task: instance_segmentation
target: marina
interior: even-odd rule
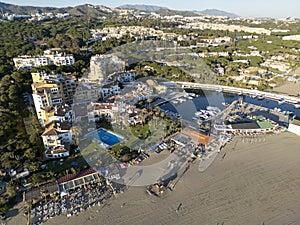
[[[199,96],[195,96],[192,101],[195,106],[197,110],[205,110],[207,106],[215,106],[221,109],[221,110],[230,105],[233,101],[237,100],[242,97],[244,102],[247,102],[258,106],[262,106],[275,111],[292,116],[300,117],[300,99],[296,97],[274,94],[275,93],[262,92],[257,90],[243,89],[243,95],[239,95],[239,88],[227,87],[222,86],[223,92],[219,92],[221,86],[217,85],[198,84],[183,82],[169,82],[164,84],[173,88],[176,84],[183,88],[191,88],[205,90],[205,95]],[[178,104],[176,107],[170,104],[167,108],[173,110],[177,110],[174,108],[178,108]],[[256,94],[257,98],[251,97]],[[166,107],[166,105],[163,106]]]
[[[202,110],[198,111],[195,113],[195,117],[192,118],[196,120],[196,121],[201,120],[208,120],[215,116],[222,111],[219,108],[210,106],[208,106],[207,105],[206,110]]]
[[[260,96],[261,99],[266,98],[274,100],[279,100],[283,98],[282,103],[284,99],[284,103],[285,102],[294,104],[300,101],[299,97],[295,97],[287,95],[279,94],[268,92],[261,91],[254,89],[247,89],[234,87],[217,85],[215,84],[204,84],[185,82],[163,82],[167,85],[175,86],[185,88],[193,88],[198,89],[215,91],[219,92],[220,89],[224,94],[224,92],[235,93],[241,96],[251,96],[255,95]]]
[[[295,104],[294,103],[294,107],[297,109],[299,109],[300,107],[300,102],[299,102]]]

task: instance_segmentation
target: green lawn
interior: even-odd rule
[[[57,161],[59,160],[53,161],[49,161],[45,164],[47,164],[47,168],[55,173],[59,174],[65,172],[63,171],[69,170],[72,168],[74,168],[76,170],[76,168],[90,167],[89,166],[84,157],[80,155],[76,156],[78,157],[74,157],[66,159],[63,161]],[[72,164],[73,162],[77,162],[78,165],[77,166],[73,166]]]
[[[149,125],[147,124],[143,125],[139,125],[133,126],[130,127],[131,131],[132,134],[136,137],[140,139],[146,139],[150,134],[151,133],[149,129]]]
[[[114,125],[111,131],[123,137],[121,143],[111,147],[112,151],[114,152],[113,155],[118,156],[118,153],[121,147],[126,146],[132,149],[140,146],[145,149],[146,149],[161,141],[169,132],[175,128],[171,122],[166,119],[158,118],[150,120],[147,124],[143,125],[129,126],[124,126],[122,127]],[[93,161],[95,158],[104,157],[100,154],[107,154],[108,149],[106,149],[98,143],[94,142],[81,151],[88,160],[89,161]],[[169,126],[169,130],[165,129]]]
[[[260,128],[263,129],[269,129],[274,127],[275,126],[271,123],[267,121],[256,121]]]

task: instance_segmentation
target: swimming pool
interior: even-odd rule
[[[121,142],[121,138],[120,138],[116,135],[111,132],[108,131],[102,128],[87,135],[87,137],[95,138],[107,145],[110,146],[112,146]]]

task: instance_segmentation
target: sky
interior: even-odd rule
[[[216,9],[222,10],[234,13],[241,16],[250,17],[272,17],[276,18],[291,17],[300,17],[300,0],[190,0],[186,1],[180,0],[114,0],[46,0],[0,0],[1,1],[7,3],[19,5],[45,6],[58,7],[72,6],[84,4],[103,5],[110,7],[116,7],[125,4],[141,4],[162,6],[167,7],[171,9],[188,10],[193,10]]]

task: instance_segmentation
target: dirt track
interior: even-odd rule
[[[85,212],[67,219],[65,215],[51,219],[45,223],[46,225],[69,224],[87,225],[106,224],[215,224],[247,224],[251,225],[256,224],[274,225],[279,224],[300,224],[300,138],[288,133],[266,137],[265,142],[249,143],[244,143],[241,138],[235,140],[225,148],[226,156],[222,159],[223,153],[219,154],[211,166],[204,172],[198,172],[198,162],[192,165],[189,171],[180,179],[173,192],[170,192],[162,199],[146,195],[144,187],[131,187],[125,193],[120,195],[114,200],[110,201],[108,205],[102,208],[97,206]]]

